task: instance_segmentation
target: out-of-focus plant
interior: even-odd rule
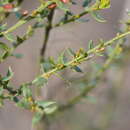
[[[127,28],[122,31],[118,32],[116,36],[109,41],[99,40],[96,47],[92,40],[89,41],[88,46],[88,50],[81,48],[75,52],[70,48],[61,53],[56,61],[53,57],[47,58],[44,56],[50,32],[54,28],[58,27],[62,27],[63,25],[68,24],[72,22],[83,21],[87,21],[83,16],[90,14],[96,21],[101,22],[106,22],[106,20],[100,15],[100,11],[105,9],[110,8],[110,0],[82,0],[82,13],[76,14],[71,10],[71,6],[77,5],[76,0],[40,0],[41,5],[30,13],[26,10],[22,9],[20,6],[23,0],[0,0],[0,38],[7,39],[10,45],[0,41],[0,63],[4,62],[8,58],[13,56],[19,58],[22,56],[19,54],[14,54],[14,50],[19,46],[34,35],[36,28],[45,28],[45,33],[44,37],[43,46],[40,53],[40,59],[41,71],[39,75],[33,80],[29,82],[21,84],[17,89],[10,83],[13,76],[13,71],[10,66],[5,76],[0,75],[0,105],[3,106],[5,100],[9,100],[15,103],[19,107],[30,110],[30,111],[34,112],[33,124],[39,122],[44,116],[48,116],[55,115],[66,110],[71,107],[78,103],[83,97],[86,97],[89,92],[94,88],[95,88],[99,81],[100,81],[104,71],[108,70],[111,63],[119,58],[122,52],[123,46],[124,41],[125,43],[125,37],[130,34],[130,22],[128,21],[125,23]],[[61,105],[63,104],[58,104],[54,101],[35,100],[34,96],[32,93],[32,86],[40,88],[44,86],[48,81],[49,77],[50,79],[52,75],[60,75],[57,73],[63,70],[69,68],[77,72],[81,73],[85,72],[78,66],[83,62],[89,60],[93,60],[91,59],[96,56],[105,58],[104,64],[100,65],[97,70],[96,74],[90,76],[89,80],[83,90],[75,97],[69,100],[67,104]],[[35,21],[33,25],[29,25],[26,32],[23,36],[13,35],[12,32],[25,24],[31,21]],[[18,22],[9,28],[5,22],[8,17],[12,13],[16,15],[16,19],[18,19]],[[53,24],[53,17],[54,19],[55,10],[62,11],[63,14],[61,18],[57,23]]]

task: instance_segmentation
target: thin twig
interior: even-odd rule
[[[76,58],[75,58],[64,65],[64,68],[66,68],[70,66],[76,61],[81,61],[82,62],[87,60],[89,58],[87,57],[96,52],[96,50],[100,49],[101,45],[100,44],[95,47],[89,50],[88,49],[87,55],[88,53],[88,56],[82,55]],[[125,37],[126,36],[130,34],[130,31],[123,33],[118,35],[112,39],[104,43],[104,47],[106,47],[110,45],[116,41],[120,39]],[[47,72],[42,74],[41,77],[45,78],[49,77],[53,74],[61,70],[61,68],[59,68],[56,66],[55,68]]]
[[[54,9],[53,8],[50,12],[50,13],[47,18],[48,20],[48,24],[45,29],[45,37],[43,42],[43,46],[41,50],[41,54],[40,54],[42,62],[44,59],[44,57],[47,45],[50,34],[51,28],[52,30],[52,25],[54,13]]]

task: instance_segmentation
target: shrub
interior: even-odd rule
[[[81,48],[77,51],[73,51],[73,49],[69,48],[61,53],[56,60],[52,57],[47,58],[44,54],[45,54],[46,48],[50,34],[50,32],[53,28],[60,27],[67,24],[78,21],[83,22],[88,22],[83,16],[90,14],[96,21],[101,22],[107,22],[100,14],[100,10],[104,10],[110,7],[110,0],[82,0],[82,13],[76,14],[72,11],[70,9],[72,5],[74,6],[77,4],[75,0],[41,0],[39,8],[38,7],[30,13],[26,10],[20,9],[20,6],[23,0],[0,0],[0,38],[4,38],[10,42],[10,46],[6,43],[0,41],[0,63],[6,62],[7,58],[12,56],[14,57],[21,58],[22,54],[14,54],[14,51],[22,44],[27,40],[35,35],[35,30],[39,28],[44,28],[45,32],[43,44],[43,47],[41,48],[40,57],[41,71],[37,77],[33,80],[22,84],[17,88],[10,83],[14,73],[10,66],[8,69],[6,76],[0,75],[0,103],[3,107],[5,99],[15,103],[19,107],[30,110],[30,111],[35,113],[32,122],[34,124],[38,122],[44,117],[48,117],[54,116],[58,114],[58,112],[63,112],[69,108],[72,107],[79,102],[82,98],[87,97],[88,93],[97,86],[98,82],[100,82],[103,75],[105,71],[109,69],[111,64],[118,63],[122,60],[122,55],[126,52],[121,50],[128,50],[124,43],[126,40],[126,36],[130,34],[129,26],[130,22],[124,22],[125,26],[125,30],[119,31],[115,37],[108,41],[104,41],[101,38],[95,47],[93,40],[89,40],[88,46],[88,50]],[[84,62],[90,60],[94,57],[98,57],[102,58],[104,63],[100,64],[101,65],[97,64],[91,63],[96,66],[96,73],[92,71],[90,72],[89,76],[87,83],[84,88],[80,91],[78,95],[69,100],[67,104],[59,104],[54,101],[50,101],[38,100],[33,97],[35,97],[32,93],[32,86],[36,87],[41,88],[47,83],[49,78],[53,75],[64,78],[57,73],[63,70],[69,68],[79,73],[85,72],[78,66]],[[33,25],[29,25],[27,31],[23,36],[13,35],[12,32],[25,24],[31,22],[29,21],[34,21]],[[16,15],[16,19],[18,19],[18,22],[9,28],[6,26],[5,21],[12,13]],[[53,25],[53,19],[55,10],[62,11],[63,15],[57,23]],[[129,10],[127,13],[129,14]]]

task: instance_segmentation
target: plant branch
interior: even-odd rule
[[[88,83],[87,84],[87,85],[78,96],[76,96],[71,99],[70,99],[68,103],[64,105],[60,105],[57,110],[53,113],[53,117],[55,115],[57,115],[57,113],[62,112],[69,109],[70,108],[71,108],[75,105],[83,98],[86,96],[87,96],[88,93],[96,87],[100,80],[102,75],[102,73],[104,73],[108,68],[113,61],[116,55],[117,55],[117,51],[120,47],[120,44],[118,43],[109,57],[106,61],[102,66],[102,68],[98,70],[98,71],[95,75],[94,79],[93,79]]]
[[[53,1],[49,1],[45,3],[40,5],[37,9],[32,12],[28,17],[24,18],[19,21],[14,25],[5,31],[1,32],[0,35],[1,36],[3,36],[7,34],[12,32],[24,24],[28,22],[33,19],[35,19],[36,16],[42,12],[40,11],[42,11],[51,4],[53,3]]]
[[[96,8],[91,8],[89,9],[84,11],[78,14],[74,15],[69,19],[58,23],[52,26],[54,27],[58,27],[69,23],[74,22],[78,19],[79,19],[87,14],[90,14],[88,13],[95,11],[100,10],[102,9]]]
[[[78,61],[79,65],[81,61],[82,62],[85,61],[89,58],[91,57],[88,57],[92,54],[93,54],[98,50],[100,49],[101,45],[100,44],[98,45],[92,49],[88,50],[87,55],[86,54],[82,55],[80,55],[80,56],[75,58],[71,61],[70,61],[63,66],[63,69],[71,66],[76,62]],[[103,47],[105,48],[106,47],[110,45],[116,41],[120,39],[125,37],[126,36],[130,34],[130,31],[123,33],[118,35],[112,39],[104,43]],[[62,68],[58,66],[59,67],[56,66],[55,68],[51,70],[46,73],[42,74],[41,77],[46,78],[50,77],[51,75],[61,70]]]
[[[110,45],[114,42],[120,39],[125,37],[126,36],[130,34],[130,31],[123,33],[118,35],[114,38],[104,43],[104,47],[106,47]],[[88,60],[86,59],[91,58],[87,56],[87,57],[83,55],[80,56],[76,58],[71,61],[70,60],[67,64],[66,62],[64,69],[65,68],[72,66],[72,65],[75,61],[79,61],[79,65],[81,60],[82,62]],[[46,73],[42,74],[41,77],[46,78],[47,78],[48,74],[50,76],[58,71],[62,70],[60,69],[62,68],[55,67],[55,68],[51,70]],[[86,53],[89,55],[95,53],[95,51],[99,49],[100,47],[100,45],[97,45],[95,48],[91,49]],[[26,83],[28,86],[32,85],[34,80],[36,80],[35,78],[33,81]],[[16,91],[18,92],[18,94],[15,95],[19,95],[19,93],[21,91],[15,90],[17,91],[13,90],[13,91],[17,92]],[[4,87],[4,89],[8,90],[7,87]],[[108,66],[109,64],[109,62],[111,61],[107,62]],[[10,92],[12,93],[11,90]],[[83,93],[82,95],[84,95]]]
[[[43,43],[43,48],[42,46],[40,57],[41,55],[41,61],[45,60],[44,59],[45,52],[46,50],[47,44],[50,34],[51,28],[52,30],[52,25],[54,13],[54,9],[53,8],[50,12],[50,13],[47,18],[48,20],[48,24],[45,29],[45,37]]]

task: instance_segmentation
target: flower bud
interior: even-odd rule
[[[4,6],[3,4],[3,8],[7,11],[11,11],[14,7],[13,4],[6,4]]]

